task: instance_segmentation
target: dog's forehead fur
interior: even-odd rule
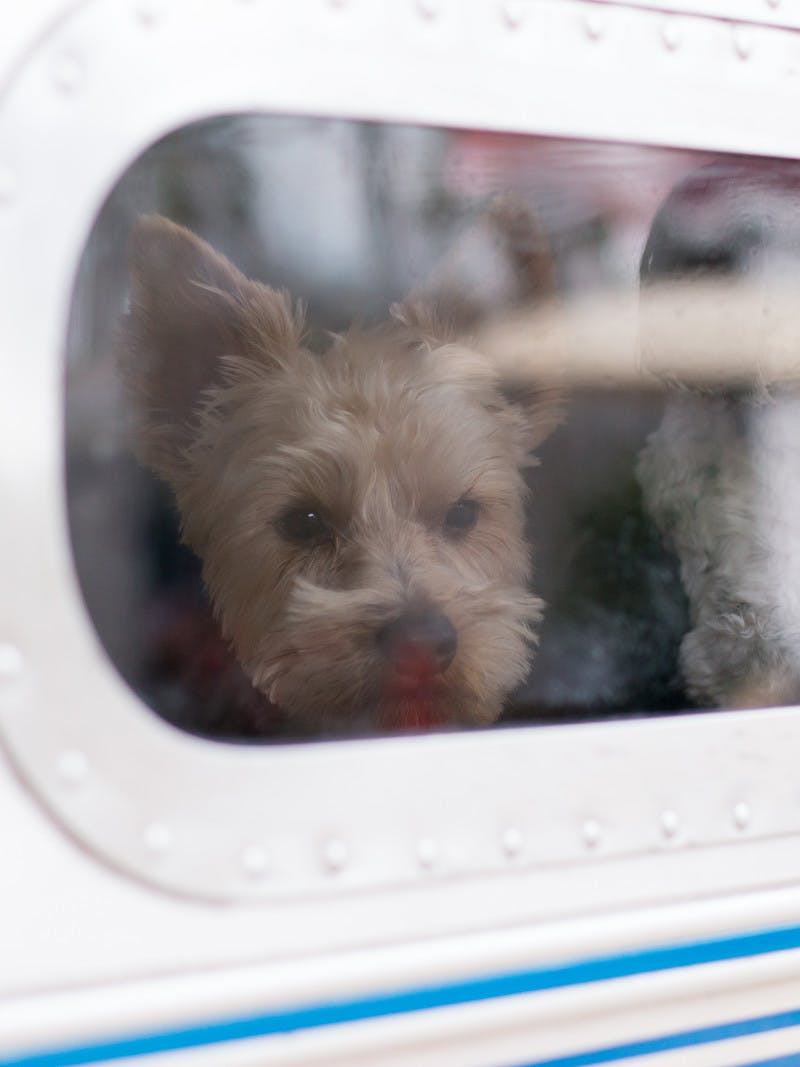
[[[302,351],[280,369],[249,380],[246,389],[233,388],[225,399],[226,414],[237,421],[237,438],[222,443],[243,462],[257,462],[266,481],[272,478],[276,492],[299,503],[321,503],[333,510],[358,510],[374,486],[391,495],[395,508],[433,508],[447,506],[469,492],[495,493],[515,468],[513,425],[498,415],[502,406],[490,371],[479,356],[463,346],[449,345],[434,350],[403,345],[386,333],[357,333],[340,339],[321,357]]]

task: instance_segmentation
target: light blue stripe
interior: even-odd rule
[[[283,1009],[145,1033],[119,1035],[100,1042],[35,1050],[0,1061],[0,1067],[73,1067],[174,1050],[215,1045],[233,1041],[397,1015],[527,993],[577,986],[643,974],[786,951],[800,947],[800,926],[791,926],[613,955],[368,996]],[[562,1060],[562,1067],[612,1061],[607,1059]],[[678,1040],[686,1035],[675,1035],[660,1040]],[[759,1019],[745,1023],[732,1025],[758,1025]],[[602,1050],[587,1055],[611,1054]],[[782,1024],[773,1021],[766,1029]],[[783,1016],[766,1017],[776,1021]]]
[[[741,1064],[736,1067],[800,1067],[800,1053],[793,1053],[787,1055],[760,1061],[756,1063]]]
[[[595,1065],[619,1062],[635,1057],[680,1049],[763,1033],[800,1025],[800,1010],[711,1026],[581,1053],[535,1061],[517,1067],[591,1067]],[[739,1066],[746,1067],[799,1067],[800,1057],[793,1055],[759,1063]]]

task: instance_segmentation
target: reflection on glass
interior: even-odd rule
[[[74,554],[81,585],[97,631],[122,676],[159,714],[182,728],[215,737],[272,740],[363,735],[795,702],[799,675],[800,583],[795,392],[800,346],[792,290],[800,233],[795,210],[800,169],[784,162],[717,159],[679,151],[325,120],[241,117],[202,123],[169,136],[131,166],[103,207],[81,263],[67,347],[67,481]]]

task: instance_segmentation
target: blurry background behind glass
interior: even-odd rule
[[[175,513],[169,495],[131,456],[113,354],[115,330],[126,299],[126,243],[139,214],[157,211],[195,230],[248,274],[305,300],[314,331],[339,330],[355,321],[384,319],[389,304],[433,280],[470,307],[475,325],[537,302],[490,216],[499,194],[527,208],[548,237],[560,298],[636,299],[640,261],[656,214],[671,190],[711,162],[697,153],[527,137],[326,120],[250,116],[219,119],[176,131],[134,162],[108,198],[89,239],[76,283],[66,357],[67,488],[75,562],[86,602],[101,641],[124,678],[161,716],[190,729],[219,736],[246,735],[248,716],[237,712],[256,699],[218,636],[205,600],[196,559],[179,545]],[[640,450],[663,416],[664,394],[653,382],[620,386],[594,381],[571,388],[565,422],[543,449],[541,466],[531,473],[530,537],[534,561],[534,588],[549,605],[530,676],[506,716],[507,721],[544,721],[690,708],[677,651],[690,622],[676,561],[643,511],[635,470]],[[687,195],[677,210],[660,215],[661,237],[651,244],[647,268],[654,277],[692,269],[737,273],[769,244],[777,269],[793,270],[796,227],[779,223],[766,238],[762,219],[744,221],[732,237],[724,203]],[[265,723],[263,736],[282,737],[281,723]],[[778,182],[773,209],[786,204]]]

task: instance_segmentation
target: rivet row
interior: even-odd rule
[[[66,54],[56,58],[52,70],[53,84],[60,93],[69,94],[75,91],[81,83],[84,73],[82,65],[76,57]],[[145,27],[152,27],[161,19],[163,11],[163,0],[134,0],[132,7],[135,18]],[[509,29],[516,30],[522,25],[528,13],[524,0],[501,0],[498,8],[501,19]],[[582,24],[584,33],[592,42],[598,42],[606,35],[606,14],[593,7],[583,15]],[[753,50],[752,33],[743,25],[733,25],[733,45],[736,55],[743,61],[749,58]],[[662,25],[661,40],[667,50],[676,51],[682,43],[683,35],[677,19],[669,16]],[[428,21],[436,20],[442,13],[444,0],[413,0],[415,9],[420,17]],[[326,0],[331,7],[340,11],[349,6],[349,0]],[[781,0],[765,0],[767,6],[775,10],[780,6]],[[2,177],[0,173],[0,205],[3,201]],[[253,0],[239,0],[243,3],[249,3]]]
[[[526,12],[521,0],[502,0],[499,6],[501,17],[509,28],[515,29],[523,23]],[[605,34],[605,21],[602,13],[596,10],[586,12],[583,21],[584,32],[592,40],[597,41]],[[746,29],[737,25],[734,29],[734,47],[741,59],[748,58],[752,47]],[[680,45],[681,35],[675,20],[669,18],[662,31],[662,38],[666,47],[672,51]],[[438,17],[441,12],[441,0],[415,0],[416,11],[422,17],[429,20]],[[150,7],[156,0],[140,0],[136,7],[139,18],[144,22],[151,22]],[[348,5],[348,0],[327,0],[332,8],[343,9]],[[767,6],[775,10],[780,6],[781,0],[766,0]]]
[[[89,774],[89,761],[85,753],[76,748],[62,750],[57,759],[58,775],[65,784],[74,787],[85,782]],[[246,846],[240,854],[241,869],[248,878],[257,879],[263,877],[269,869],[269,855],[264,845],[254,843]],[[330,837],[323,842],[321,852],[322,865],[332,874],[340,872],[349,862],[349,847],[342,837]],[[172,834],[166,822],[157,820],[148,824],[143,831],[143,841],[148,850],[159,857],[172,847]],[[419,867],[430,872],[438,865],[441,854],[440,844],[435,838],[426,836],[417,840],[416,855]],[[500,837],[501,848],[507,858],[512,859],[520,855],[524,847],[524,835],[518,827],[510,825],[503,830]],[[581,836],[586,849],[594,849],[600,844],[603,834],[602,824],[595,818],[587,818],[581,825]],[[672,841],[680,830],[680,820],[676,811],[670,808],[663,811],[658,820],[663,837]],[[751,805],[744,801],[738,801],[731,810],[732,823],[740,831],[746,830],[752,821]],[[13,666],[9,645],[0,645],[0,678],[3,668]]]

